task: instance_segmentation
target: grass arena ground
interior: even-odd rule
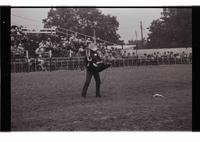
[[[95,84],[93,78],[89,87],[87,97],[86,99],[81,98],[81,92],[85,78],[85,71],[78,70],[74,71],[64,70],[49,72],[15,73],[11,75],[11,102],[12,106],[11,115],[11,125],[13,131],[67,131],[105,131],[109,130],[116,131],[147,131],[145,130],[154,131],[184,131],[192,131],[192,65],[160,65],[158,66],[140,66],[113,68],[110,68],[100,74],[102,82],[101,90],[102,98],[95,98]],[[158,93],[165,97],[153,97],[153,95]]]

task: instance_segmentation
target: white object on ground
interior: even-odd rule
[[[159,94],[154,94],[153,97],[165,97],[163,95]]]

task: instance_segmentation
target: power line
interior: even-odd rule
[[[58,29],[62,29],[66,31],[69,31],[73,33],[77,33],[77,34],[90,38],[94,38],[91,36],[87,35],[77,32],[70,30],[62,28],[56,28]],[[118,44],[112,42],[101,39],[97,39],[100,41],[113,44],[116,45]],[[71,35],[71,34],[66,33],[68,32],[65,33],[57,30],[57,32],[64,34]]]

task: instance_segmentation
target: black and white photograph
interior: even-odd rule
[[[192,131],[192,8],[186,7],[154,7],[156,8],[104,7],[12,7],[10,17],[11,18],[10,27],[11,91],[11,131]]]

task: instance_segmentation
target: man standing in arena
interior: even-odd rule
[[[98,64],[102,62],[99,55],[98,56],[97,49],[97,45],[94,43],[90,43],[88,47],[86,47],[86,79],[82,92],[82,97],[86,97],[87,90],[91,81],[92,76],[94,76],[94,77],[96,84],[96,97],[101,97],[100,92],[100,84],[101,82],[99,72],[94,68],[98,66]]]

